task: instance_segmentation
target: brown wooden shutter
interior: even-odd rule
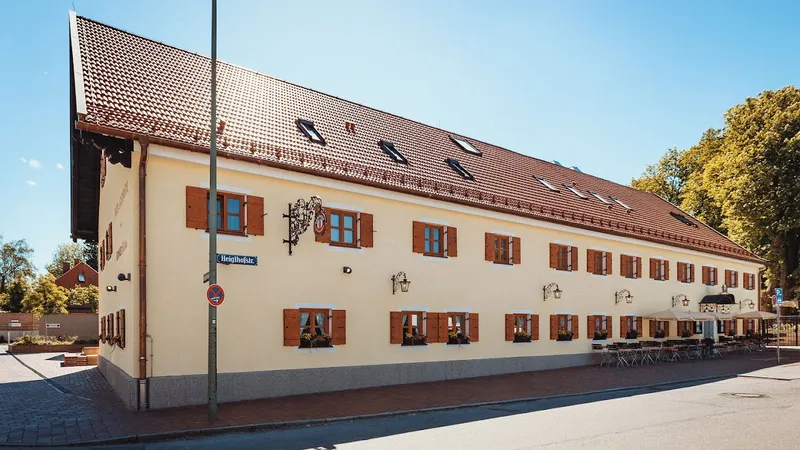
[[[108,226],[108,240],[107,244],[109,249],[108,254],[109,252],[108,258],[110,259],[113,254],[114,250],[113,243],[113,222],[110,222]]]
[[[637,330],[638,336],[643,336],[643,321],[642,317],[636,317],[635,319],[637,323]]]
[[[739,320],[737,319],[733,319],[732,322],[732,329],[734,330],[734,334],[738,334],[738,324]]]
[[[550,339],[552,340],[556,340],[558,336],[558,316],[556,315],[550,315]]]
[[[447,235],[447,255],[450,257],[458,257],[458,248],[457,229],[454,227],[450,227],[448,226],[446,231]]]
[[[374,240],[373,231],[373,215],[366,213],[359,213],[360,227],[360,246],[362,247],[369,248],[373,247]]]
[[[579,316],[577,315],[572,315],[571,318],[573,330],[572,328],[573,338],[574,339],[578,339],[580,335],[579,330]]]
[[[403,329],[402,322],[403,312],[392,311],[390,314],[390,344],[403,344]]]
[[[439,313],[435,313],[427,312],[426,315],[426,337],[428,343],[435,343],[439,342],[438,329],[438,319]]]
[[[346,310],[332,310],[332,325],[331,344],[336,345],[342,345],[346,344]]]
[[[577,271],[579,270],[578,263],[578,251],[579,251],[577,247],[571,247],[571,261],[572,271]]]
[[[651,337],[655,337],[656,325],[656,321],[654,320],[650,320],[649,323],[649,336]]]
[[[670,323],[669,321],[665,321],[664,325],[665,337],[669,337],[671,336],[670,331]]]
[[[300,346],[300,313],[298,309],[283,309],[284,325],[284,346]]]
[[[469,338],[471,342],[479,342],[479,313],[468,313],[469,325]]]
[[[513,250],[512,261],[513,264],[517,265],[521,264],[521,239],[518,237],[512,237],[512,246]]]
[[[680,282],[685,282],[684,279],[685,270],[683,268],[685,263],[679,262],[677,262],[676,267],[678,271],[677,281]]]
[[[101,329],[100,333],[101,337],[100,339],[103,343],[105,342],[106,320],[105,316],[102,316],[100,320],[100,329]]]
[[[651,279],[655,279],[656,277],[656,264],[658,260],[651,258],[650,257],[649,262],[649,275]]]
[[[325,232],[321,235],[315,235],[315,241],[323,243],[330,243],[331,239],[331,228],[330,224],[331,214],[329,209],[325,209],[326,222],[327,226],[325,228]]]
[[[626,263],[628,256],[621,253],[620,258],[620,271],[619,271],[621,276],[626,277],[628,276],[628,266]]]
[[[595,272],[595,264],[594,257],[595,251],[590,249],[587,249],[587,272],[591,274]]]
[[[414,221],[412,224],[412,251],[415,253],[424,253],[424,246],[425,242],[424,238],[425,224],[421,222]]]
[[[637,266],[637,278],[642,278],[642,258],[640,257],[634,257],[636,258]]]
[[[606,264],[606,274],[610,276],[613,272],[612,265],[613,267],[613,256],[611,252],[605,252]]]
[[[626,316],[620,316],[620,328],[619,326],[620,332],[620,338],[625,338],[627,333],[627,323]],[[611,336],[610,332],[608,336]]]
[[[557,268],[558,266],[558,261],[559,245],[554,243],[550,243],[549,246],[550,264],[549,268]]]
[[[729,270],[725,270],[724,275],[725,277],[723,285],[724,283],[730,287],[733,287],[729,284],[731,276],[731,271]]]
[[[540,333],[539,316],[538,314],[534,314],[532,315],[531,316],[531,332],[532,340],[537,341],[540,337]]]
[[[513,341],[514,337],[514,314],[505,314],[505,341]]]
[[[260,236],[264,235],[264,200],[262,197],[252,196],[246,196],[247,228],[247,234],[252,235]]]
[[[186,186],[186,228],[202,229],[204,230],[208,228],[207,224],[208,220],[208,191],[202,188]]]
[[[594,316],[592,315],[588,315],[587,318],[587,338],[591,340],[594,336],[595,328]]]
[[[438,313],[438,328],[437,326],[438,333],[438,342],[444,343],[448,343],[448,317],[446,313]]]
[[[690,283],[694,283],[695,281],[695,265],[693,264],[689,264],[689,278],[688,282]]]
[[[702,275],[702,284],[707,285],[709,281],[709,267],[704,266],[703,265],[701,269]]]
[[[491,233],[485,233],[485,261],[494,261],[494,235]]]
[[[125,323],[126,325],[125,314],[125,309],[121,309],[119,312],[120,318],[119,323],[120,329],[120,333],[119,333],[121,338],[120,347],[124,349],[126,340],[125,338],[126,334],[126,330]]]
[[[613,317],[611,316],[606,316],[606,329],[608,336],[609,339],[613,338],[613,323],[612,321]]]
[[[669,280],[670,268],[670,263],[668,260],[664,260],[664,280]]]

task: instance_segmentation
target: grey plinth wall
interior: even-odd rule
[[[101,356],[98,356],[98,368],[109,383],[114,391],[120,398],[127,408],[132,409],[137,409],[137,404],[138,384],[137,380],[129,375],[121,369]]]
[[[219,373],[218,378],[218,398],[220,402],[228,402],[391,385],[426,382],[545,370],[591,364],[592,354],[573,354],[569,355],[555,355],[432,362],[340,367],[232,373]],[[149,396],[151,409],[203,404],[207,402],[207,375],[202,375],[154,377],[149,380]]]

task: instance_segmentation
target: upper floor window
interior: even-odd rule
[[[313,142],[319,143],[323,145],[326,143],[324,139],[315,127],[313,122],[308,120],[298,119],[297,123],[300,130],[307,138]]]
[[[566,245],[550,243],[550,268],[563,271],[576,271],[578,268],[578,251],[577,247]]]
[[[743,287],[748,290],[754,290],[756,287],[755,274],[749,273],[744,273],[743,276]]]
[[[374,218],[372,214],[361,212],[349,211],[330,208],[326,208],[325,211],[327,222],[324,233],[315,236],[316,241],[330,244],[336,246],[359,248],[364,247],[368,248],[373,247],[374,235],[373,224]]]
[[[424,228],[424,238],[425,242],[424,246],[424,254],[435,256],[443,256],[445,246],[443,242],[444,234],[443,226],[437,225],[426,224]]]
[[[244,234],[243,223],[243,211],[244,195],[229,193],[218,193],[216,206],[217,210],[217,221],[216,219],[217,231],[225,233]],[[210,209],[210,200],[207,195],[208,206]]]
[[[224,234],[253,235],[264,235],[264,198],[227,192],[218,192],[216,200],[216,225],[219,232]],[[186,186],[186,228],[202,229],[208,231],[208,217],[211,204],[209,189]]]
[[[641,268],[642,262],[641,257],[635,256],[625,255],[621,255],[621,267],[620,272],[621,276],[628,278],[637,279],[641,277]]]
[[[650,258],[650,278],[655,280],[664,281],[669,279],[669,261],[661,259]]]
[[[356,235],[356,231],[357,213],[344,211],[332,210],[330,213],[330,243],[335,244],[353,247],[357,246]]]
[[[521,238],[491,233],[485,233],[485,260],[500,264],[521,264]]]
[[[456,136],[450,136],[452,140],[460,146],[464,150],[469,153],[480,156],[482,155],[482,152],[474,147],[471,143],[464,139],[455,137]]]
[[[716,267],[704,266],[702,268],[702,281],[704,285],[713,286],[718,285],[718,272]]]
[[[597,275],[607,275],[612,273],[612,255],[610,252],[588,249],[587,252],[587,272]]]
[[[725,284],[729,287],[734,288],[738,287],[738,271],[730,270],[726,270],[725,273]]]
[[[458,252],[457,239],[457,229],[453,227],[441,225],[414,221],[412,225],[413,236],[412,243],[412,252],[419,253],[427,256],[442,257],[456,257]]]
[[[678,281],[685,283],[692,283],[695,281],[695,277],[694,272],[695,272],[695,268],[694,264],[686,263],[679,262],[677,265],[678,269]]]

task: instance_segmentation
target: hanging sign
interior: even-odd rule
[[[60,323],[47,323],[46,326],[46,328],[60,328]]]
[[[206,296],[209,304],[216,307],[220,305],[224,302],[225,298],[225,294],[224,290],[219,284],[213,284],[208,287]]]
[[[327,219],[324,210],[321,208],[317,208],[314,219],[314,231],[315,235],[320,236],[324,235],[326,231],[327,225]]]

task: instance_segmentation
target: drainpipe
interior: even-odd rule
[[[146,257],[146,175],[149,140],[146,136],[138,136],[141,149],[139,172],[139,295],[139,372],[138,409],[149,409],[149,390],[146,373],[147,361],[147,320],[146,316],[147,308]]]

